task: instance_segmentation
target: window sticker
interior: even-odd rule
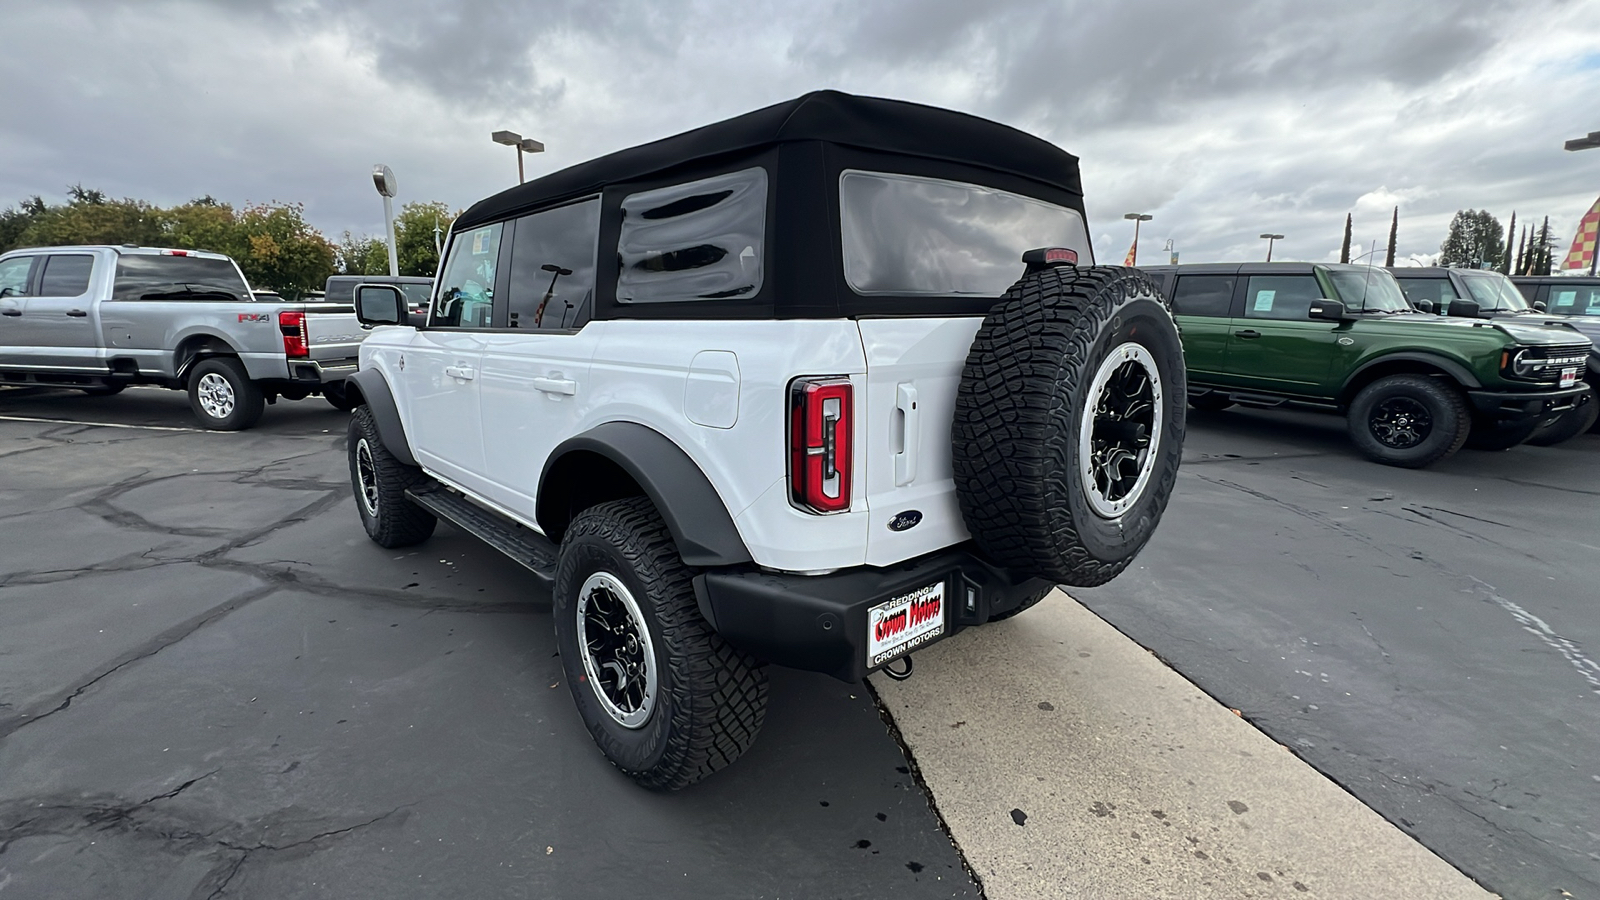
[[[1554,306],[1559,307],[1570,307],[1575,305],[1576,293],[1574,289],[1569,291],[1558,291],[1554,292]]]
[[[492,245],[492,228],[482,228],[473,232],[471,240],[471,253],[475,256],[489,252]]]
[[[1256,295],[1253,307],[1253,310],[1257,312],[1271,312],[1276,291],[1274,290],[1259,290]]]

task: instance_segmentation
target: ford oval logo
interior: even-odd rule
[[[906,531],[914,527],[922,521],[923,515],[919,510],[908,510],[895,514],[888,523],[888,527],[891,531],[900,532]]]

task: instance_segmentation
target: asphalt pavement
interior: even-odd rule
[[[974,886],[868,690],[823,677],[775,670],[766,729],[740,764],[679,795],[643,792],[604,761],[577,717],[555,653],[548,602],[521,569],[476,540],[444,527],[419,549],[386,552],[365,538],[352,503],[343,449],[345,416],[317,399],[271,406],[255,430],[230,435],[195,430],[183,394],[148,389],[95,399],[71,391],[0,390],[0,898],[403,897],[975,897]]]
[[[1469,450],[1421,472],[1374,465],[1359,457],[1344,436],[1342,419],[1319,414],[1235,409],[1214,413],[1191,411],[1189,437],[1176,495],[1155,537],[1131,571],[1105,587],[1073,592],[1085,605],[1457,867],[1508,898],[1600,897],[1600,548],[1600,435],[1588,434],[1553,449],[1524,446],[1496,454]]]

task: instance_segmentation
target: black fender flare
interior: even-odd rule
[[[685,564],[698,567],[730,566],[754,561],[720,495],[697,464],[669,438],[646,426],[630,422],[605,423],[561,442],[546,460],[540,478],[536,514],[541,530],[558,542],[573,511],[562,502],[571,492],[555,489],[551,477],[558,472],[562,460],[575,452],[595,453],[615,464],[636,482],[659,511],[675,541]]]
[[[1441,369],[1453,377],[1463,387],[1469,389],[1481,388],[1482,384],[1471,371],[1459,363],[1446,357],[1429,353],[1404,351],[1380,355],[1359,366],[1344,382],[1347,386],[1351,383],[1357,381],[1362,374],[1375,367],[1399,361],[1421,363]],[[1349,393],[1347,388],[1341,393]]]
[[[408,439],[389,386],[381,373],[374,369],[364,369],[345,377],[344,389],[347,393],[354,389],[359,396],[351,406],[364,404],[369,407],[378,430],[380,439],[388,452],[405,465],[417,467],[418,463],[410,451]]]

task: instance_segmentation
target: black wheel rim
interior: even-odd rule
[[[1108,354],[1093,382],[1089,394],[1090,421],[1085,422],[1079,450],[1083,455],[1084,483],[1092,508],[1104,518],[1120,516],[1137,500],[1150,478],[1159,444],[1159,423],[1162,412],[1162,398],[1155,361],[1141,344],[1127,343]]]
[[[369,515],[376,518],[378,511],[378,488],[375,467],[367,439],[363,438],[358,441],[356,449],[356,464],[360,499]]]
[[[608,714],[626,728],[641,728],[648,719],[653,708],[657,686],[657,676],[652,643],[640,609],[628,589],[616,577],[604,572],[597,572],[588,578],[580,590],[576,610],[579,648],[585,670],[595,694]]]
[[[1387,397],[1373,407],[1368,420],[1369,431],[1378,442],[1391,449],[1407,449],[1417,446],[1427,439],[1434,427],[1431,414],[1425,405],[1412,397]]]

